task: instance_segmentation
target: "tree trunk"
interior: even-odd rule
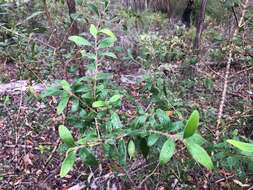
[[[187,7],[185,8],[181,19],[183,24],[185,24],[185,25],[188,29],[191,25],[191,17],[194,7],[194,0],[188,0]]]
[[[199,49],[200,47],[201,37],[203,29],[204,22],[206,9],[207,1],[209,0],[202,0],[201,2],[201,6],[197,21],[197,29],[195,38],[194,43],[194,49]]]
[[[76,5],[75,0],[67,0],[67,3],[69,11],[69,15],[71,23],[69,30],[70,30],[70,34],[73,35],[78,34],[79,32],[78,26],[76,21],[72,18],[72,14],[75,14],[76,12]]]

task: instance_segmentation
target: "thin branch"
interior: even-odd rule
[[[159,166],[159,163],[158,163],[154,170],[142,180],[138,187],[140,189],[141,189],[144,183],[155,173]]]
[[[240,27],[239,23],[238,18],[235,11],[234,7],[233,5],[232,10],[233,14],[235,18],[237,27]]]
[[[218,140],[220,135],[220,131],[218,129],[220,126],[222,117],[225,104],[226,97],[227,93],[228,85],[228,81],[230,73],[230,67],[233,60],[233,42],[231,42],[228,58],[226,69],[224,85],[223,89],[222,96],[220,103],[218,115],[217,120],[217,124],[216,126],[217,130],[216,135],[216,139]],[[249,0],[245,0],[245,4],[243,5],[243,9],[238,25],[234,31],[232,38],[232,39],[238,35],[241,24],[242,25],[244,17],[246,13],[247,9],[246,9],[249,2]]]

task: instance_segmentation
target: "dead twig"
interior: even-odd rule
[[[43,170],[43,172],[52,158],[57,149],[60,144],[60,139],[59,137],[54,148],[46,161],[44,165]]]
[[[141,189],[144,183],[154,174],[159,166],[159,162],[152,172],[143,179],[140,183],[138,187],[140,189]]]
[[[219,127],[220,127],[222,117],[225,104],[226,97],[227,93],[228,85],[228,81],[230,73],[230,67],[233,60],[233,42],[231,42],[230,48],[228,56],[228,61],[227,61],[225,77],[224,85],[221,99],[219,109],[217,120],[217,124],[216,126],[217,130],[216,135],[216,140],[218,140],[220,135]],[[246,13],[247,9],[246,9],[249,2],[249,0],[245,0],[245,4],[243,5],[243,9],[239,22],[238,27],[236,27],[232,36],[232,39],[238,35],[239,31],[240,28],[243,22],[244,17]]]

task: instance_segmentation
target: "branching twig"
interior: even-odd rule
[[[142,180],[138,187],[140,189],[141,189],[144,183],[154,174],[159,166],[159,163],[158,163],[154,170]]]

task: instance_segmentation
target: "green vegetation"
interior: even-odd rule
[[[200,49],[193,49],[193,42],[197,31],[195,26],[202,1],[196,1],[192,18],[193,24],[190,28],[185,28],[179,20],[186,5],[172,0],[171,4],[175,9],[170,19],[167,14],[152,10],[137,10],[125,9],[120,2],[112,0],[94,1],[89,0],[63,1],[46,0],[37,2],[31,1],[14,1],[0,0],[0,125],[1,133],[0,168],[0,189],[24,189],[28,188],[55,189],[68,189],[72,187],[83,189],[145,189],[230,189],[251,188],[253,166],[252,95],[253,31],[253,5],[249,2],[240,0],[224,1],[217,0],[208,2]],[[248,3],[247,8],[243,7],[243,3]]]

